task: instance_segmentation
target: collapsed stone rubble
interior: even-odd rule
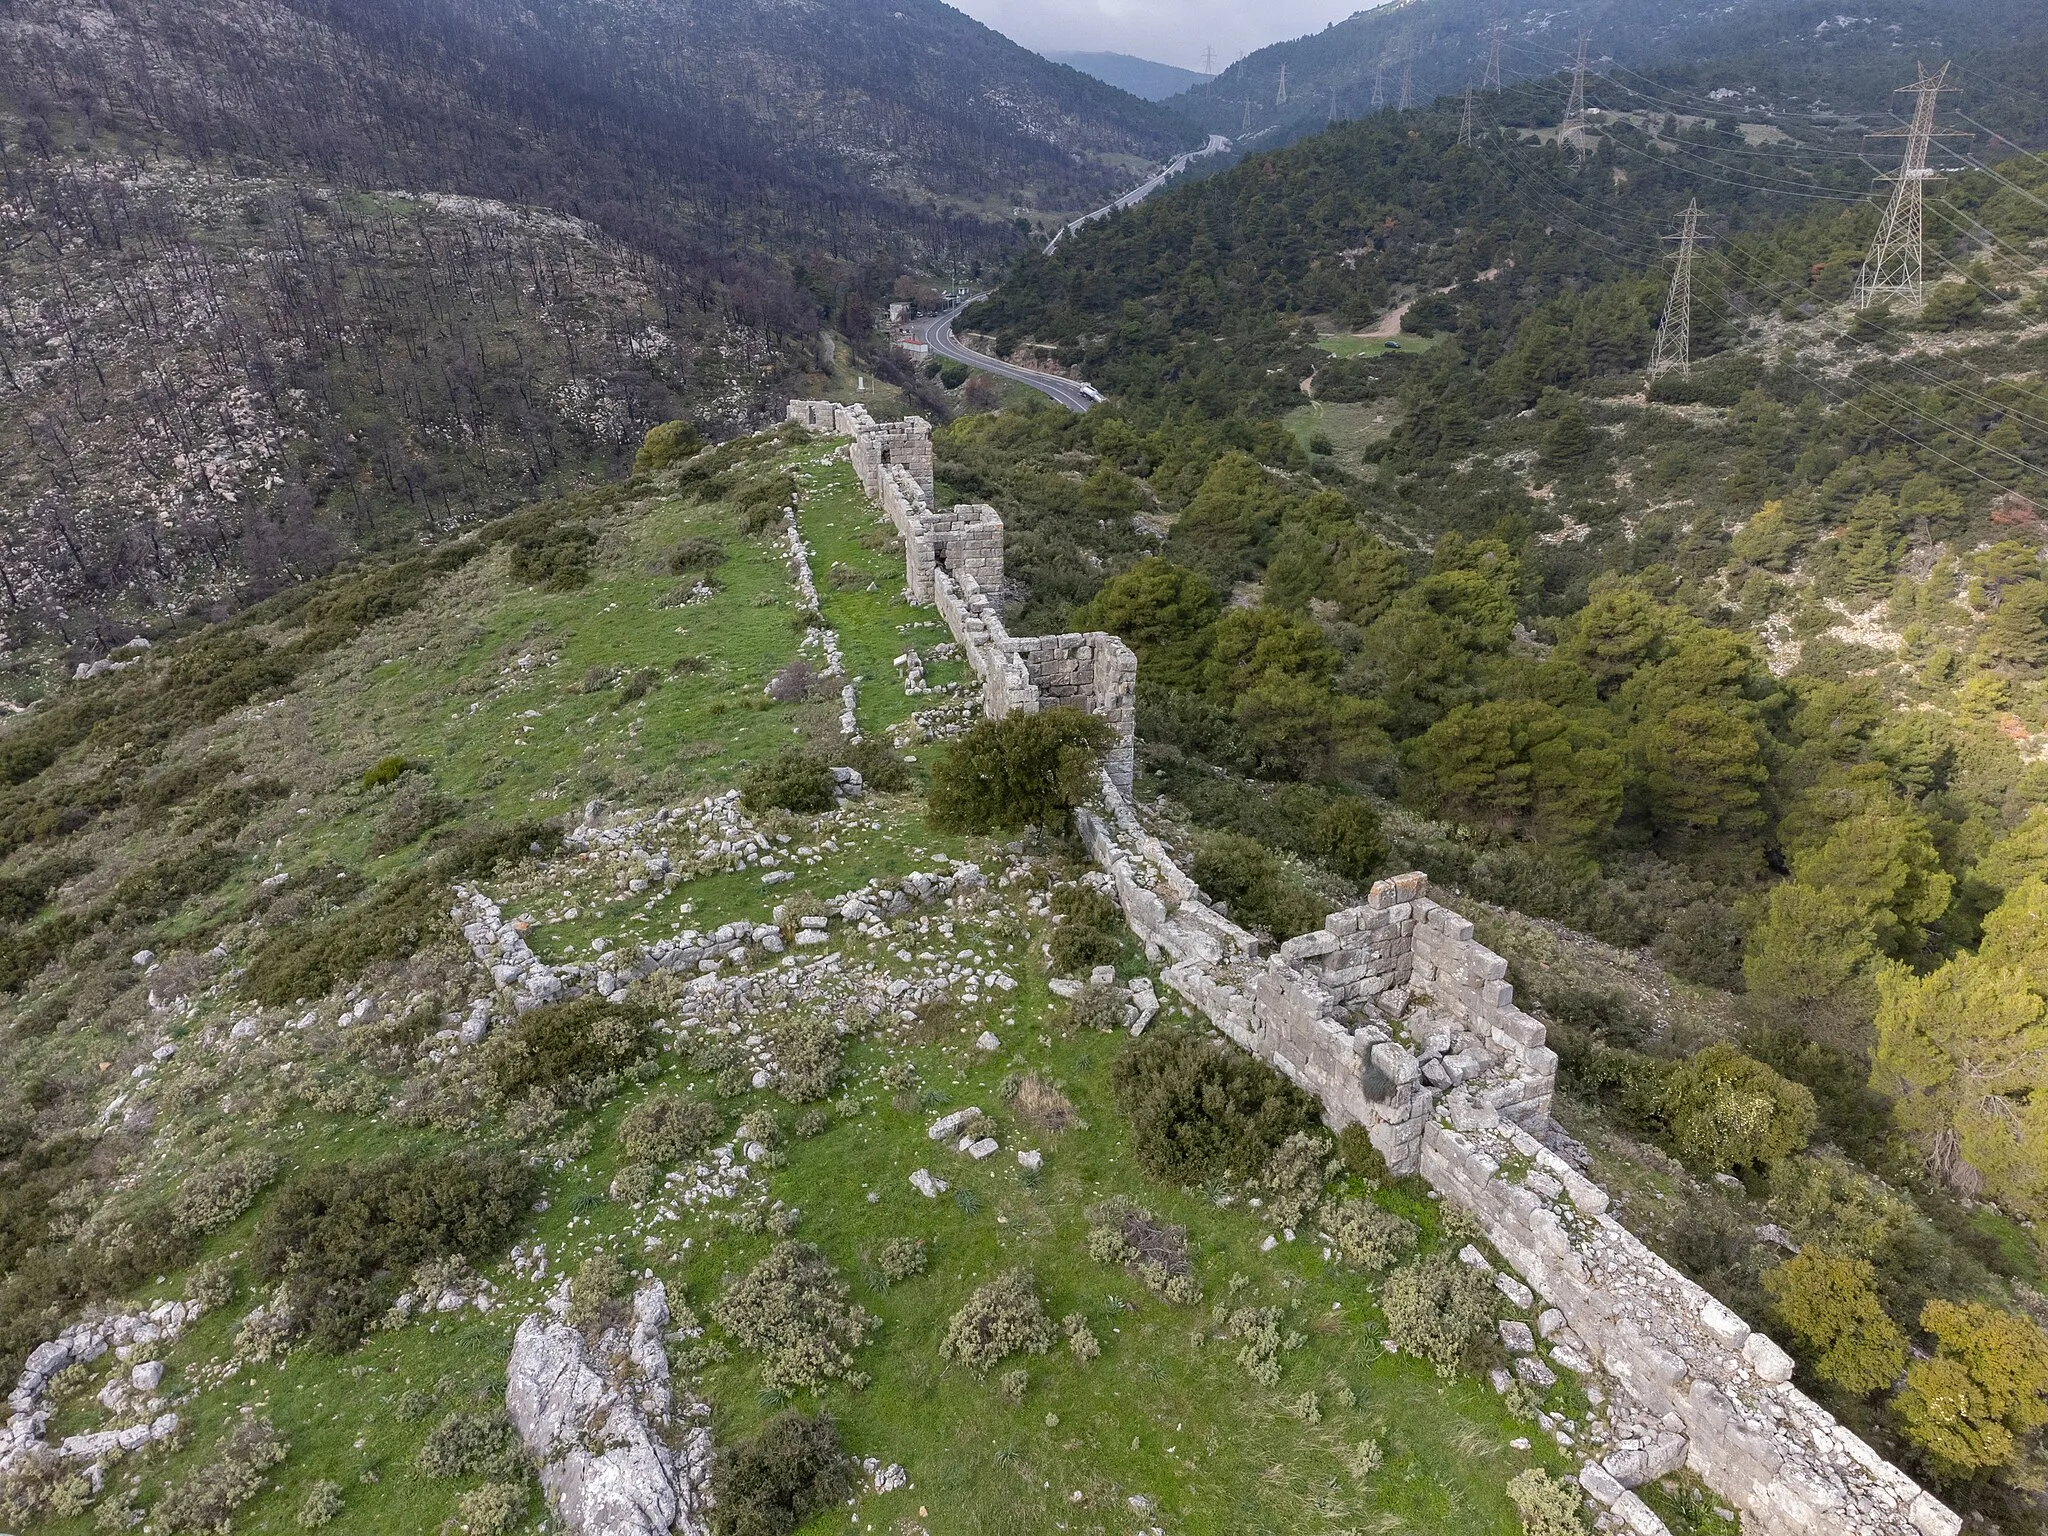
[[[97,1488],[102,1461],[111,1456],[131,1452],[176,1433],[180,1420],[157,1394],[164,1371],[154,1352],[178,1338],[205,1310],[197,1300],[159,1301],[144,1310],[80,1320],[31,1351],[8,1401],[9,1420],[0,1431],[0,1476],[34,1457],[51,1455],[87,1465],[85,1471]],[[110,1350],[129,1370],[112,1378],[101,1393],[101,1406],[117,1418],[132,1421],[102,1430],[71,1435],[51,1446],[44,1438],[53,1410],[47,1396],[50,1381],[69,1366],[96,1362]]]

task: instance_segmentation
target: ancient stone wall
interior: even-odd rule
[[[929,434],[877,428],[861,409],[795,401],[789,416],[815,430],[850,435],[861,482],[904,537],[912,597],[935,604],[981,682],[989,717],[1059,705],[1081,706],[1114,722],[1120,744],[1104,769],[1101,812],[1078,811],[1079,831],[1165,981],[1227,1035],[1318,1098],[1332,1127],[1362,1124],[1396,1173],[1417,1173],[1475,1217],[1490,1243],[1549,1305],[1538,1322],[1552,1361],[1571,1370],[1603,1370],[1628,1401],[1635,1432],[1585,1464],[1579,1479],[1609,1527],[1654,1536],[1666,1528],[1631,1488],[1685,1464],[1764,1536],[1958,1536],[1961,1520],[1790,1384],[1792,1362],[1779,1347],[1666,1264],[1607,1213],[1607,1196],[1546,1144],[1558,1062],[1540,1022],[1515,1006],[1505,960],[1475,941],[1471,922],[1432,900],[1421,873],[1376,882],[1366,900],[1262,957],[1257,939],[1216,907],[1139,821],[1129,802],[1137,665],[1122,641],[1100,634],[1011,638],[1000,616],[1002,522],[988,507],[931,512]],[[1533,1353],[1519,1365],[1549,1371]]]
[[[1545,1143],[1557,1064],[1540,1022],[1515,1006],[1504,960],[1476,941],[1470,922],[1430,899],[1421,873],[1377,882],[1366,899],[1261,960],[1256,940],[1209,904],[1112,784],[1103,785],[1107,816],[1081,811],[1080,830],[1138,936],[1167,963],[1162,978],[1232,1039],[1317,1097],[1333,1127],[1362,1123],[1396,1173],[1418,1173],[1474,1217],[1489,1241],[1545,1303],[1550,1359],[1571,1370],[1603,1370],[1628,1400],[1627,1420],[1638,1429],[1586,1463],[1579,1481],[1618,1529],[1654,1536],[1665,1527],[1630,1489],[1682,1464],[1746,1514],[1751,1531],[1778,1536],[1957,1536],[1961,1520],[1790,1384],[1793,1363],[1778,1346],[1674,1270],[1607,1214],[1608,1196]]]
[[[907,587],[912,601],[937,607],[983,688],[983,710],[991,719],[1056,707],[1079,708],[1108,720],[1116,735],[1104,763],[1117,787],[1127,792],[1134,776],[1136,658],[1117,636],[1098,633],[1012,638],[1001,618],[1004,528],[994,508],[970,503],[939,512],[930,508],[933,469],[929,427],[921,418],[878,426],[864,409],[816,401],[792,401],[787,418],[814,431],[851,437],[850,458],[868,496],[890,519],[905,545]]]

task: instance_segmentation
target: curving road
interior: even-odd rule
[[[1143,183],[1112,202],[1065,225],[1056,233],[1045,252],[1049,257],[1056,251],[1062,239],[1069,234],[1078,232],[1084,225],[1137,205],[1147,199],[1174,177],[1184,172],[1193,161],[1230,150],[1233,143],[1223,135],[1211,134],[1203,148],[1182,153]]]
[[[910,334],[929,347],[934,355],[978,369],[1029,387],[1068,409],[1084,413],[1104,399],[1090,384],[1036,371],[969,349],[954,336],[952,326],[962,311],[981,296],[976,296],[936,317],[910,323]]]

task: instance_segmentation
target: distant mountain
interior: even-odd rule
[[[1774,109],[1809,110],[1821,103],[1841,111],[1890,113],[1894,88],[1911,77],[1916,60],[1932,68],[1950,57],[1968,68],[1979,102],[1996,98],[1999,123],[2007,132],[2048,124],[2048,106],[2036,92],[2048,62],[2039,0],[1875,0],[1846,14],[1833,0],[1570,0],[1507,17],[1501,35],[1502,82],[1555,76],[1570,67],[1578,36],[1587,34],[1592,97],[1621,110],[1659,110],[1655,91],[1629,71],[1656,71],[1670,109],[1768,119]],[[1266,146],[1284,143],[1331,120],[1361,116],[1381,106],[1415,105],[1485,83],[1492,30],[1502,11],[1496,0],[1408,0],[1357,13],[1317,33],[1262,49],[1166,103],[1203,127]]]
[[[1059,52],[1046,53],[1047,58],[1075,69],[1148,101],[1158,102],[1206,83],[1215,77],[1186,69],[1116,52]]]
[[[1184,120],[1020,47],[937,0],[532,0],[515,7],[461,0],[133,0],[96,10],[56,0],[0,0],[0,645],[51,627],[90,648],[149,611],[287,580],[359,549],[446,531],[569,479],[623,468],[646,426],[681,414],[729,430],[760,418],[777,389],[815,361],[821,323],[863,341],[899,273],[1000,259],[1040,223],[1096,206],[1195,138]]]

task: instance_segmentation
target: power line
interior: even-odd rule
[[[1699,237],[1700,208],[1695,197],[1682,215],[1677,261],[1663,317],[1654,341],[1648,376],[1653,381],[1663,373],[1676,372],[1682,377],[1689,376],[1692,293],[1692,264]]]
[[[1927,154],[1934,134],[1934,117],[1948,71],[1947,64],[1931,79],[1921,70],[1915,84],[1899,89],[1915,94],[1915,107],[1909,127],[1905,130],[1906,148],[1900,171],[1894,179],[1893,193],[1866,261],[1856,296],[1859,309],[1894,296],[1902,298],[1915,310],[1924,304],[1924,187],[1936,175],[1926,167]]]

